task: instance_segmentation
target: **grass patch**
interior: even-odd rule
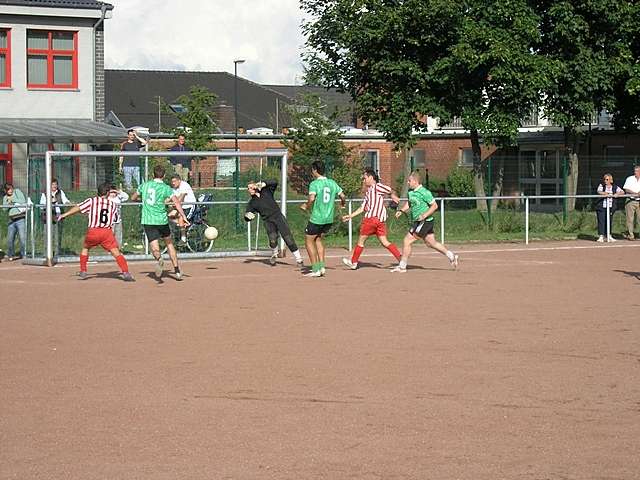
[[[500,208],[493,212],[490,219],[486,212],[481,212],[473,208],[465,209],[456,209],[447,206],[445,215],[446,243],[484,242],[523,242],[525,233],[525,215],[523,211],[513,208]],[[597,237],[595,212],[587,210],[577,210],[569,213],[567,222],[563,223],[562,213],[530,213],[530,240],[553,240]],[[244,203],[237,208],[233,205],[214,205],[208,212],[208,223],[217,227],[220,234],[215,244],[215,250],[247,250],[247,226],[243,218]],[[143,249],[143,233],[140,224],[140,206],[123,206],[123,233],[125,253],[141,253]],[[87,223],[85,216],[77,215],[64,221],[62,248],[65,253],[75,255],[80,251]],[[299,209],[299,204],[289,204],[287,217],[294,236],[300,247],[304,244],[304,229],[308,221],[308,214]],[[390,209],[387,224],[390,240],[400,245],[409,227],[409,220],[406,214],[397,220]],[[348,248],[348,226],[337,220],[326,238],[327,246]],[[37,213],[35,224],[36,254],[42,254],[44,249],[44,227]],[[232,189],[199,190],[198,192],[212,192],[216,201],[235,200],[236,192]],[[5,210],[0,216],[0,248],[6,251],[7,215]],[[624,212],[617,212],[614,216],[612,232],[618,235],[625,231]],[[73,203],[91,196],[94,192],[72,192],[68,196]],[[267,248],[266,234],[261,223],[258,244],[259,248]],[[353,241],[357,241],[361,217],[353,220]],[[436,212],[435,234],[439,240],[441,224],[440,212]],[[255,245],[256,220],[251,223],[252,233],[252,249]],[[241,189],[239,193],[241,202],[249,200],[246,191]],[[288,198],[292,200],[300,200],[305,198],[292,192]],[[377,240],[368,240],[371,246],[377,245]],[[359,206],[359,202],[353,201],[353,210]],[[341,212],[336,208],[336,216],[347,211]]]

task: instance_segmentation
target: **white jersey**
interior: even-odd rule
[[[181,199],[182,203],[192,204],[196,202],[196,198],[194,193],[190,185],[186,181],[181,181],[177,189],[173,189],[173,192],[176,197],[180,197],[183,194],[185,194],[184,199]],[[184,208],[190,208],[194,205],[185,205]]]

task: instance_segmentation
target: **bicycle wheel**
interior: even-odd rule
[[[194,253],[205,253],[210,251],[213,247],[214,241],[206,239],[204,232],[208,225],[204,223],[199,223],[191,226],[187,232],[187,247]]]

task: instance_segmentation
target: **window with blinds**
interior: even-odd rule
[[[77,63],[78,53],[77,32],[69,31],[55,31],[27,30],[27,88],[78,88],[78,83]]]
[[[11,87],[11,54],[10,29],[0,29],[0,87]]]

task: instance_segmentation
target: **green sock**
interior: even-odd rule
[[[312,272],[318,272],[320,269],[320,263],[313,263],[312,266]]]
[[[319,263],[320,267],[319,267],[320,269],[325,268],[325,262],[323,261]]]

